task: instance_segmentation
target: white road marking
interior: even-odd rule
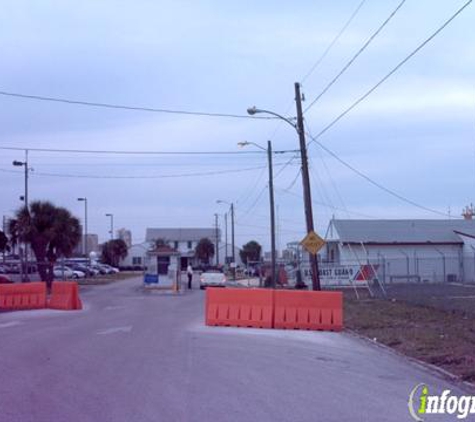
[[[121,332],[123,333],[127,333],[131,331],[132,330],[132,326],[123,326],[121,327],[116,327],[98,331],[96,334],[101,335],[105,335],[117,333]]]
[[[0,324],[0,328],[6,328],[15,326],[20,325],[23,323],[19,321],[13,321],[9,322]]]

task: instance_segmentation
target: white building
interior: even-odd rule
[[[129,249],[132,245],[132,234],[130,230],[124,228],[120,228],[122,229],[117,230],[117,238],[123,240]]]
[[[184,270],[189,262],[193,265],[200,265],[199,261],[195,256],[195,249],[199,241],[204,238],[208,238],[212,242],[216,249],[216,242],[220,243],[221,231],[214,228],[146,228],[146,240],[141,244],[133,245],[129,250],[128,256],[121,262],[121,266],[142,265],[146,265],[147,256],[147,252],[151,250],[158,239],[165,241],[167,245],[181,254],[181,266]],[[215,264],[216,255],[210,260],[210,264]]]
[[[406,281],[415,282],[452,282],[456,281],[475,282],[475,221],[470,219],[436,220],[338,220],[334,219],[330,222],[326,239],[327,243],[320,253],[321,267],[350,266],[370,264],[375,268],[378,278],[386,283]]]

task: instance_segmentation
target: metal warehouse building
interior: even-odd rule
[[[349,268],[369,264],[373,266],[379,279],[385,283],[400,282],[466,282],[475,283],[475,221],[471,219],[427,220],[349,220],[332,219],[329,225],[326,238],[327,243],[321,254],[321,268]]]

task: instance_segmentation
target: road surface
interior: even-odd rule
[[[88,287],[81,291],[86,310],[65,312],[48,310],[28,311],[0,314],[0,422],[81,422],[234,421],[238,422],[319,421],[411,421],[406,405],[411,389],[422,382],[430,385],[433,391],[449,388],[456,393],[460,393],[457,387],[403,359],[344,333],[288,331],[206,327],[203,323],[204,293],[196,289],[180,297],[143,293],[138,278],[103,286]]]

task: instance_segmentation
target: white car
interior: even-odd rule
[[[225,274],[221,270],[213,269],[209,269],[201,274],[200,281],[200,289],[204,289],[207,287],[225,287],[227,280]]]
[[[65,280],[66,279],[76,279],[85,278],[85,273],[81,271],[72,270],[72,269],[66,266],[62,267],[58,266],[53,267],[54,278],[58,279],[62,279],[64,275]]]

